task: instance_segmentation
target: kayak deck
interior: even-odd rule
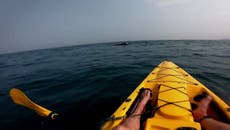
[[[218,119],[225,122],[229,122],[230,118],[229,105],[227,104],[219,97],[206,87],[177,65],[170,61],[164,61],[156,67],[153,70],[128,97],[118,108],[113,114],[110,119],[103,125],[102,130],[109,130],[113,128],[122,122],[124,118],[128,117],[138,102],[138,97],[140,90],[144,88],[152,91],[151,103],[148,104],[145,112],[145,116],[142,116],[141,121],[141,129],[150,130],[171,130],[187,128],[188,129],[201,130],[200,124],[194,120],[192,113],[192,108],[196,107],[197,101],[194,100],[194,97],[204,92],[208,94],[213,97],[212,108],[209,114]]]

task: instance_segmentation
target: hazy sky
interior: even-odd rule
[[[127,40],[148,40],[171,39],[230,39],[230,0],[0,0],[0,53],[12,52],[26,50],[79,44]]]

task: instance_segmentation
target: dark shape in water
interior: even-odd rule
[[[122,42],[117,44],[115,45],[128,45],[128,42]]]

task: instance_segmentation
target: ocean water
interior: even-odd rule
[[[230,41],[219,40],[213,41],[185,40],[172,41],[130,41],[127,46],[116,46],[115,43],[100,43],[96,44],[72,46],[23,52],[10,54],[4,54],[0,55],[0,120],[0,129],[9,130],[15,130],[19,129],[26,130],[77,130],[81,129],[86,130],[99,130],[104,120],[110,116],[130,93],[136,88],[152,69],[165,59],[169,59],[184,69],[214,92],[221,97],[228,103],[230,103]],[[25,107],[14,104],[9,95],[10,88],[19,88],[33,101],[40,105],[60,114],[59,120],[51,121],[43,117],[38,116],[35,112]]]

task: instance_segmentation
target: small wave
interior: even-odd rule
[[[8,68],[16,67],[18,65],[14,64],[6,64],[2,63],[1,65],[0,63],[0,67],[1,69]]]
[[[194,56],[198,56],[203,57],[206,55],[198,53],[193,53]]]
[[[216,79],[216,80],[220,79],[223,80],[230,81],[230,77],[226,77],[225,75],[221,74],[214,73],[208,72],[204,72],[204,75],[208,75],[205,77],[211,77],[212,79]]]
[[[210,55],[210,57],[214,57],[223,58],[230,58],[230,54],[229,56],[228,53],[226,54],[216,54]],[[230,52],[229,51],[229,53],[230,53]]]

